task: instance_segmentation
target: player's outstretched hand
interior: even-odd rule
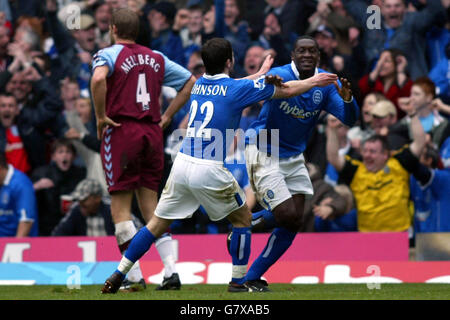
[[[266,56],[262,65],[258,72],[260,74],[265,74],[270,71],[270,69],[274,61],[274,58],[270,54]]]
[[[345,78],[341,78],[340,80],[342,85],[340,88],[336,80],[334,83],[334,84],[339,94],[344,101],[350,101],[352,97],[352,93],[351,86],[350,82]]]
[[[284,80],[278,75],[267,75],[265,78],[265,82],[266,84],[270,84],[274,85],[278,87],[282,87],[287,88],[287,84],[286,86],[282,81]]]
[[[336,74],[328,73],[318,73],[311,78],[313,82],[313,86],[323,87],[331,84],[335,82],[338,78]]]
[[[99,140],[102,140],[106,130],[109,127],[107,126],[118,127],[122,125],[119,123],[114,122],[113,120],[107,117],[104,118],[98,119],[97,120],[97,136]]]

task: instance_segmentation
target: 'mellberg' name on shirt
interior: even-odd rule
[[[191,94],[206,95],[217,95],[226,96],[226,93],[228,88],[227,86],[219,85],[207,85],[195,84],[191,90]]]
[[[127,73],[134,67],[140,65],[148,65],[156,71],[154,72],[158,72],[160,68],[160,64],[155,62],[157,61],[156,60],[148,55],[136,54],[138,55],[131,55],[127,57],[121,65],[121,68],[125,71],[123,72]]]

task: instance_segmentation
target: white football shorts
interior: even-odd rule
[[[296,194],[305,194],[307,198],[313,196],[313,187],[305,164],[305,160],[303,154],[296,155],[288,158],[276,158],[268,156],[266,153],[259,151],[256,145],[252,144],[246,146],[245,155],[247,170],[251,186],[256,196],[257,201],[265,208],[272,211],[277,206],[291,197]]]
[[[155,211],[155,215],[161,218],[168,219],[181,219],[190,218],[197,209],[202,205],[212,221],[217,221],[222,219],[245,204],[246,199],[244,193],[231,173],[223,166],[223,162],[218,161],[195,158],[179,152],[174,162],[169,176]]]

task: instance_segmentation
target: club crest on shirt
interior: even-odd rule
[[[314,104],[318,105],[322,100],[323,98],[322,92],[319,90],[315,90],[313,93],[313,100]]]
[[[268,198],[271,199],[275,198],[274,197],[274,192],[272,190],[268,190],[266,193]]]

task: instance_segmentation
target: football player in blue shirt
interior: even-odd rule
[[[321,74],[302,81],[292,81],[281,84],[281,79],[275,76],[264,78],[264,72],[253,75],[246,79],[232,79],[228,76],[235,62],[230,42],[222,38],[213,38],[203,45],[201,52],[207,73],[197,80],[191,91],[189,122],[185,138],[182,143],[182,147],[175,160],[168,179],[154,214],[149,223],[138,232],[131,242],[117,269],[106,281],[102,289],[102,293],[116,293],[127,273],[136,261],[149,249],[151,245],[169,226],[173,220],[189,218],[201,204],[213,222],[227,217],[233,226],[233,234],[231,240],[230,251],[232,258],[232,280],[228,288],[230,292],[249,291],[243,284],[250,252],[251,226],[251,214],[245,202],[245,195],[230,172],[223,167],[226,151],[234,141],[234,132],[238,127],[242,111],[247,106],[258,101],[272,98],[293,97],[314,87],[328,85],[337,80],[337,76],[332,74]],[[270,57],[265,62],[262,69],[269,69],[272,61]]]
[[[245,157],[250,180],[259,203],[266,209],[253,214],[253,224],[263,223],[268,227],[275,227],[261,255],[254,261],[245,278],[245,283],[250,291],[269,291],[267,282],[260,278],[282,255],[291,245],[302,224],[304,208],[305,196],[312,196],[313,190],[305,164],[303,153],[305,149],[310,135],[322,111],[331,113],[347,126],[352,126],[359,117],[359,108],[352,95],[349,81],[341,78],[342,85],[336,83],[323,87],[315,87],[298,96],[287,98],[266,100],[258,118],[250,127],[247,134]],[[292,63],[272,69],[268,74],[277,75],[286,81],[309,78],[326,71],[317,68],[319,60],[319,49],[315,40],[307,35],[297,38],[292,54]],[[272,139],[275,132],[278,139]],[[273,141],[278,141],[279,145],[274,145]]]
[[[0,180],[1,184],[0,193],[0,237],[21,237],[38,236],[38,216],[36,198],[31,180],[23,173],[7,163],[6,158],[4,153],[0,153]]]

